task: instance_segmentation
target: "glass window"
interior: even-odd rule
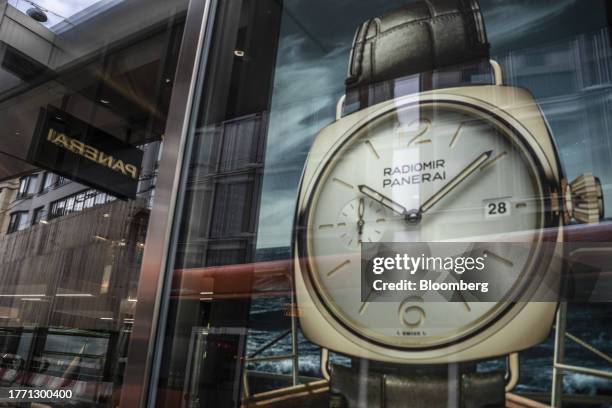
[[[50,219],[56,218],[64,215],[65,201],[61,200],[62,201],[58,201],[51,204],[51,208],[49,218]]]
[[[32,217],[32,226],[37,225],[42,221],[45,214],[45,208],[43,207],[39,207],[35,209],[34,209]]]
[[[38,179],[38,175],[31,175],[27,176],[23,176],[20,180],[19,188],[17,198],[23,198],[33,194],[37,191],[38,187],[37,183]]]
[[[10,217],[9,225],[7,233],[11,233],[15,232],[20,231],[28,227],[28,212],[23,211],[21,212],[16,212],[11,214]]]
[[[74,207],[73,211],[76,212],[82,211],[83,209],[85,198],[85,193],[79,193],[75,198]]]
[[[189,137],[181,180],[175,231],[161,321],[164,331],[156,351],[160,358],[155,403],[156,407],[191,406],[385,406],[385,383],[399,395],[414,395],[397,384],[422,377],[439,379],[440,406],[461,406],[451,402],[462,390],[451,391],[451,377],[496,376],[503,406],[505,361],[499,356],[472,345],[501,332],[500,343],[517,334],[494,330],[483,321],[501,322],[501,314],[478,315],[482,302],[462,301],[463,292],[442,294],[424,289],[392,301],[385,295],[362,291],[362,254],[367,248],[384,254],[387,244],[422,244],[421,255],[436,241],[482,241],[551,232],[555,238],[599,240],[609,235],[612,200],[611,87],[610,2],[550,1],[416,1],[232,0],[218,3],[204,81],[200,88],[196,123]],[[550,396],[554,339],[549,334],[556,312],[533,306],[546,319],[537,319],[520,337],[531,348],[521,351],[521,376],[514,391],[545,401]],[[605,306],[573,305],[575,314],[586,318],[576,329],[598,344],[611,335],[609,303]],[[594,379],[584,386],[582,374],[568,374],[563,381],[563,392],[596,394],[604,400],[612,391],[612,385]],[[545,225],[552,204],[579,218]],[[517,129],[537,122],[537,132],[515,137],[508,132],[509,120],[518,120]],[[558,163],[553,184],[538,184],[548,163]],[[558,202],[558,194],[568,194],[567,181],[580,191],[571,202]],[[421,268],[443,280],[454,276],[431,268]],[[594,225],[578,225],[589,207]],[[414,387],[418,395],[433,386],[433,380]],[[526,272],[514,257],[500,261]],[[583,203],[585,189],[587,184],[593,200]],[[581,355],[582,363],[595,364],[595,359]],[[455,27],[467,14],[475,18]]]
[[[115,197],[108,194],[91,189],[90,189],[73,194],[51,203],[50,219],[55,218],[74,212],[79,212],[92,207],[114,201]]]
[[[95,204],[103,204],[106,202],[107,198],[105,193],[98,193],[100,194],[96,194],[94,200]]]
[[[131,188],[158,166],[157,146],[165,135],[188,8],[188,0],[54,1],[11,1],[3,3],[0,13],[0,123],[4,124],[0,140],[0,177],[2,188],[12,188],[16,179],[20,201],[4,189],[0,195],[0,380],[1,387],[66,388],[74,392],[68,406],[120,407],[127,356],[138,297],[138,288],[150,211],[147,205],[148,196]],[[154,179],[146,186],[153,191],[157,186]],[[13,232],[37,225],[21,233]],[[66,405],[59,401],[47,405]],[[173,112],[178,118],[185,112]]]
[[[92,191],[93,190],[88,190],[85,194],[85,200],[83,206],[84,209],[90,208],[94,206],[95,202],[96,192]]]
[[[43,193],[47,192],[52,189],[54,185],[57,181],[57,176],[56,176],[52,173],[48,172],[44,172],[42,181],[41,186],[41,193]]]

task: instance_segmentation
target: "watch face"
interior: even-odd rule
[[[335,321],[359,336],[383,345],[404,348],[434,347],[456,341],[477,331],[500,316],[509,306],[503,302],[481,302],[467,294],[458,293],[452,304],[435,290],[410,293],[401,301],[380,301],[371,291],[364,303],[361,299],[361,246],[365,243],[464,241],[468,246],[472,242],[507,241],[519,238],[530,250],[512,254],[512,246],[500,245],[492,250],[487,272],[500,274],[516,288],[523,281],[536,251],[543,226],[544,202],[538,167],[519,133],[486,111],[450,102],[431,102],[398,107],[372,120],[345,138],[328,159],[313,184],[303,216],[307,227],[300,239],[308,285]],[[420,220],[408,222],[401,209],[417,214],[419,208],[423,211]],[[466,176],[446,194],[440,194],[448,184],[462,174]],[[380,196],[390,199],[385,205]]]

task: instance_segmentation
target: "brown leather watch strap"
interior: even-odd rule
[[[489,48],[479,4],[476,0],[420,0],[392,12],[366,21],[358,28],[354,38],[346,81],[347,93],[353,93],[371,84],[475,61],[489,60]]]
[[[332,369],[331,381],[332,405],[338,408],[354,408],[358,407],[379,408],[397,408],[401,407],[420,408],[445,408],[449,407],[466,408],[498,408],[505,407],[505,384],[503,372],[480,373],[473,371],[457,371],[455,375],[450,375],[448,370],[426,370],[433,367],[421,367],[411,372],[400,372],[389,370],[363,370],[336,365]]]

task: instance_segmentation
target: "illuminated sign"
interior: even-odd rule
[[[135,198],[142,164],[143,152],[139,149],[118,139],[112,135],[56,108],[50,106],[41,110],[36,130],[28,155],[28,161],[35,165],[99,190],[107,192],[120,198]]]

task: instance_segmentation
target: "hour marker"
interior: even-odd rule
[[[510,267],[514,267],[514,263],[510,260],[503,257],[488,250],[483,250],[484,255],[490,256],[500,262]]]
[[[363,302],[362,303],[358,311],[359,314],[363,314],[365,311],[369,303],[369,299],[372,294],[373,291],[371,289],[370,291]]]
[[[422,306],[413,304],[418,302],[422,303],[423,299],[418,296],[410,296],[401,303],[398,310],[399,314],[399,318],[402,323],[406,326],[410,328],[415,328],[421,325],[425,320],[425,311]]]
[[[338,223],[337,226],[340,227],[346,226],[346,223],[344,222],[340,222],[342,223]]]
[[[376,220],[377,223],[381,223],[386,221],[386,219],[384,218],[380,218]]]
[[[366,140],[365,143],[369,148],[369,149],[372,153],[378,159],[380,159],[380,157],[378,153],[371,142],[368,140]]]
[[[508,153],[505,151],[504,151],[492,159],[488,162],[483,165],[480,169],[482,171],[483,171],[490,167],[498,161],[505,157]]]
[[[427,140],[424,140],[416,142],[416,144],[422,144],[431,143],[431,140],[429,139],[425,139]]]
[[[337,178],[333,178],[333,182],[334,181],[348,188],[352,189],[354,188],[353,185],[350,184],[342,180]]]
[[[450,142],[449,147],[453,148],[458,140],[462,129],[465,123],[466,122],[462,122],[457,129]]]
[[[464,305],[468,311],[471,311],[471,308],[469,304],[463,295],[462,292],[457,290],[455,292],[460,298]]]
[[[381,232],[377,230],[374,231],[378,234],[381,234]]]
[[[350,260],[347,260],[338,265],[327,273],[328,278],[330,276],[342,268],[350,263]]]
[[[517,203],[516,202],[515,206],[517,209],[520,208],[525,208],[527,207],[527,203],[521,202]]]
[[[332,224],[322,224],[317,227],[320,229],[327,229],[332,228],[335,226]]]
[[[416,130],[416,135],[411,138],[407,145],[408,146],[409,146],[416,141],[427,132],[431,127],[431,122],[430,120],[426,118],[422,118],[422,119],[415,120],[411,122],[408,126],[409,127],[415,126],[418,122],[419,126]]]

